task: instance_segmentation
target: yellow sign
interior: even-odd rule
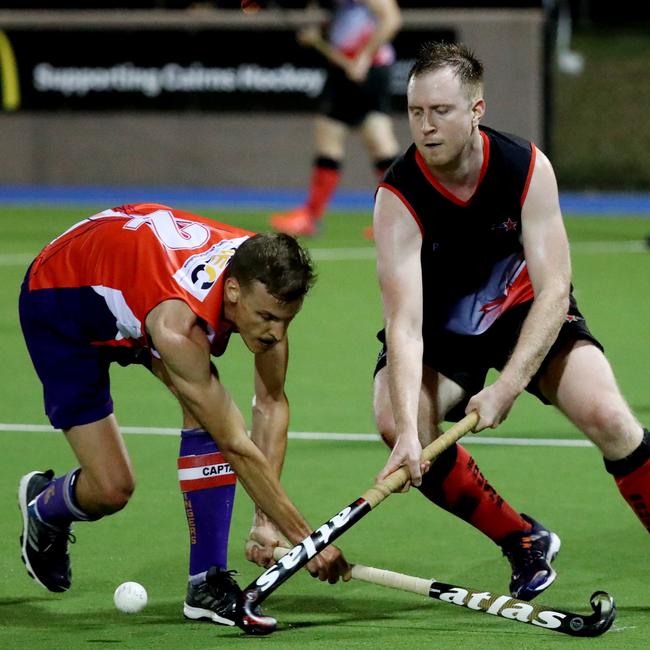
[[[2,105],[3,111],[16,111],[20,106],[20,89],[16,62],[12,46],[8,38],[4,32],[0,30],[0,78]]]

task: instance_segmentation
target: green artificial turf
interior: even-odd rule
[[[645,648],[650,620],[650,565],[647,559],[648,536],[621,498],[594,448],[577,448],[468,445],[487,478],[515,507],[538,518],[562,537],[557,581],[539,600],[549,606],[587,613],[589,596],[598,588],[612,592],[620,608],[614,629],[595,641],[576,639],[405,593],[360,583],[322,585],[302,572],[282,586],[265,602],[265,610],[280,620],[279,632],[266,639],[247,639],[236,629],[186,622],[182,617],[188,550],[186,526],[176,478],[177,436],[126,434],[139,486],[127,509],[98,523],[76,525],[77,542],[72,548],[74,587],[64,595],[50,594],[29,580],[18,554],[19,517],[15,496],[18,479],[27,471],[52,467],[60,474],[75,462],[61,434],[32,431],[0,431],[3,452],[0,456],[0,648],[207,648],[241,644],[294,648],[410,648],[429,647],[499,649],[574,647]],[[371,408],[372,370],[379,344],[373,338],[381,323],[379,295],[375,279],[371,245],[361,234],[371,217],[333,212],[328,215],[324,234],[307,242],[317,262],[319,281],[290,329],[291,360],[287,389],[292,408],[291,431],[374,433]],[[648,377],[650,252],[638,247],[630,252],[616,243],[642,240],[650,229],[648,219],[571,218],[566,221],[573,248],[574,279],[579,303],[592,329],[606,347],[624,393],[646,426],[650,420],[650,381]],[[509,565],[490,541],[459,520],[435,508],[414,493],[393,496],[342,537],[339,544],[350,560],[499,593],[508,591]],[[19,284],[32,254],[71,224],[106,206],[90,208],[1,208],[0,213],[0,334],[2,341],[0,424],[45,425],[39,386],[27,355],[18,326],[16,303]],[[283,478],[287,491],[315,528],[366,491],[385,461],[387,452],[379,442],[290,440]],[[140,368],[117,368],[112,373],[117,417],[124,426],[175,428],[180,423],[175,401]],[[499,430],[484,435],[535,438],[580,438],[578,431],[551,410],[524,394]],[[253,374],[251,356],[236,338],[219,364],[222,379],[248,419]],[[244,587],[262,571],[244,560],[243,549],[252,513],[251,501],[239,487],[231,537],[230,562]],[[149,592],[149,606],[141,613],[130,617],[114,610],[112,591],[126,579],[141,582]],[[253,229],[265,229],[266,214],[194,209],[198,213]]]

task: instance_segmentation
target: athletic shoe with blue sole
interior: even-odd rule
[[[61,528],[40,521],[35,514],[31,503],[50,483],[54,477],[53,470],[45,472],[33,471],[22,477],[19,484],[18,499],[23,521],[23,529],[20,537],[21,557],[30,576],[40,585],[52,592],[65,592],[71,587],[71,576],[70,559],[67,551],[68,541],[75,542],[69,527]]]
[[[508,558],[512,568],[512,577],[509,587],[512,596],[521,600],[530,601],[547,589],[555,580],[557,574],[551,565],[560,550],[561,542],[559,536],[547,529],[530,517],[522,513],[522,517],[532,525],[532,529],[524,532],[516,532],[509,535],[502,545],[503,554]]]

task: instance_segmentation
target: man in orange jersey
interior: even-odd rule
[[[53,471],[28,473],[20,480],[19,501],[23,517],[22,556],[31,577],[52,592],[66,591],[72,584],[67,546],[73,521],[92,521],[121,510],[129,500],[135,487],[133,469],[113,412],[108,371],[110,363],[143,363],[171,389],[184,410],[178,473],[191,531],[190,572],[184,616],[227,625],[235,624],[235,608],[241,591],[226,566],[228,538],[236,475],[257,505],[256,524],[274,528],[273,521],[290,542],[299,542],[312,531],[279,484],[286,443],[289,407],[283,390],[288,358],[287,331],[314,279],[310,258],[294,239],[286,235],[253,233],[154,203],[112,208],[78,223],[45,247],[29,268],[20,295],[21,323],[29,352],[44,389],[45,410],[53,426],[63,430],[80,466],[55,479]],[[238,333],[255,358],[255,397],[251,440],[247,435],[243,417],[221,383],[210,357],[224,354],[231,333]],[[335,583],[349,568],[337,548],[327,548],[307,565],[313,575]]]

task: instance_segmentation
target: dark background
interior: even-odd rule
[[[611,26],[616,25],[635,25],[641,22],[650,22],[650,5],[644,0],[620,0],[613,2],[602,0],[569,0],[572,16],[578,27],[589,25]],[[185,0],[135,0],[131,2],[124,0],[96,0],[92,3],[80,1],[66,1],[0,0],[0,8],[23,9],[112,9],[116,8],[147,9],[155,8],[164,9],[182,9],[199,6],[229,9],[239,8],[240,4],[239,0],[218,0],[202,2],[189,2]],[[554,0],[509,0],[494,1],[488,0],[477,0],[473,2],[434,2],[430,0],[399,0],[400,7],[407,8],[518,7],[528,7],[551,6],[558,3]],[[306,7],[306,0],[282,0],[278,2],[270,1],[271,5],[297,9]],[[319,4],[325,7],[329,4],[326,0],[321,0]]]
[[[650,129],[647,125],[647,107],[650,102],[650,2],[621,0],[615,3],[595,0],[548,0],[544,2],[454,2],[444,3],[403,0],[399,5],[405,8],[456,7],[545,7],[550,15],[557,15],[559,7],[570,10],[572,21],[571,50],[578,53],[584,61],[584,69],[576,75],[568,74],[553,63],[554,53],[551,47],[547,98],[549,136],[546,148],[554,163],[562,189],[605,190],[650,190],[650,167],[647,153],[650,149]],[[128,8],[133,9],[183,9],[194,7],[205,10],[239,8],[239,1],[198,2],[164,1],[97,1],[91,4],[96,9]],[[2,117],[8,123],[4,136],[22,148],[32,137],[35,151],[42,150],[41,124],[22,130],[6,112]],[[88,9],[89,2],[56,2],[21,0],[0,0],[0,9]],[[242,103],[238,113],[261,106],[274,117],[273,109],[283,102],[283,98],[248,95],[236,99]],[[55,61],[70,55],[60,37],[46,31],[39,51],[48,50],[48,60]],[[82,104],[78,99],[51,96],[46,100],[58,106],[51,113],[53,121],[61,108],[60,120],[81,112]],[[32,96],[24,78],[32,72],[21,65],[20,70],[24,107],[29,103],[37,115],[46,116],[42,99]],[[159,96],[156,102],[157,108],[164,102],[171,112],[175,106],[192,112],[196,98]],[[137,106],[140,111],[150,116],[152,103],[141,97],[123,95],[115,106]],[[304,111],[314,100],[293,95],[291,110],[301,110],[306,120],[309,114]],[[34,53],[25,53],[17,32],[10,32],[21,59],[34,61]],[[79,65],[89,65],[96,54],[82,47]],[[313,54],[300,49],[300,61],[322,65],[322,60],[314,61]],[[286,53],[298,53],[292,38],[285,38],[282,45]],[[283,0],[282,5],[290,8],[304,7],[304,1]],[[85,106],[95,115],[97,111],[92,106],[98,97],[87,97]],[[25,177],[19,163],[11,162],[17,179]],[[408,44],[398,41],[400,56],[407,56]],[[125,34],[115,47],[128,48]],[[189,49],[208,47],[199,40],[195,45],[186,44]],[[220,104],[236,101],[222,96]],[[215,108],[210,112],[216,116],[225,114]],[[127,61],[123,51],[116,61]],[[209,101],[207,92],[201,98],[201,102]],[[195,113],[211,120],[208,113]],[[307,126],[301,137],[309,137]]]

